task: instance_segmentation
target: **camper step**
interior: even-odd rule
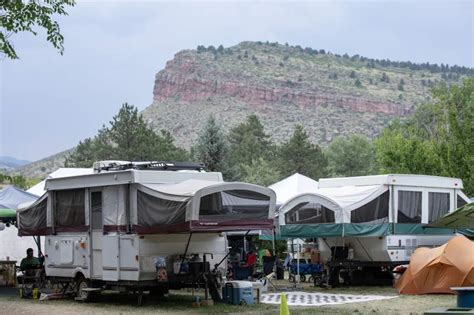
[[[100,288],[84,288],[82,289],[81,290],[81,291],[88,292],[95,292],[103,290]]]

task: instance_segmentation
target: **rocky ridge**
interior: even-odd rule
[[[179,144],[188,148],[193,145],[208,116],[214,114],[226,130],[242,121],[249,113],[255,113],[261,118],[267,130],[277,142],[285,141],[290,135],[295,125],[299,123],[304,125],[313,141],[325,145],[337,136],[358,133],[373,138],[391,119],[408,115],[419,104],[429,100],[431,87],[444,80],[441,74],[426,70],[416,70],[372,63],[362,58],[347,58],[329,53],[309,53],[300,48],[272,43],[243,42],[235,46],[217,49],[213,47],[195,50],[183,50],[167,63],[165,68],[156,74],[153,95],[153,104],[143,111],[143,116],[154,129],[169,129]]]

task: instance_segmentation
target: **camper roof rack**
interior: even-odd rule
[[[176,162],[154,161],[142,161],[138,162],[126,161],[98,161],[93,163],[93,168],[95,173],[99,173],[103,171],[117,171],[133,169],[138,170],[155,170],[178,171],[184,170],[199,171],[203,171],[205,167],[204,163],[186,162]]]

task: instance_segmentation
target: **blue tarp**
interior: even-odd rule
[[[0,191],[0,209],[11,209],[16,210],[20,204],[37,200],[38,196],[27,192],[17,187],[13,186],[8,186],[1,190]]]

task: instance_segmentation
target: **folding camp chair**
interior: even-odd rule
[[[21,272],[18,280],[20,293],[20,298],[39,298],[39,293],[44,287],[45,282],[44,271],[43,267],[36,269],[29,269],[23,270],[17,269]]]

